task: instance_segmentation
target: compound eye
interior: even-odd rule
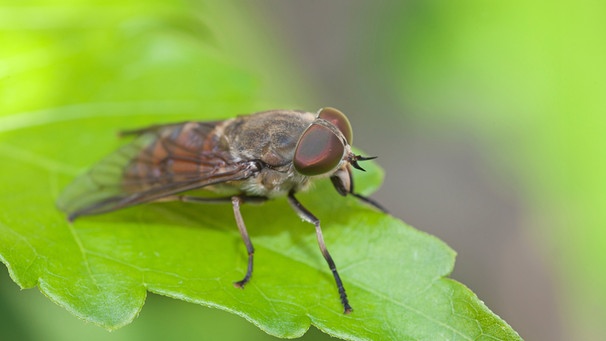
[[[349,121],[345,115],[340,111],[334,108],[328,107],[319,110],[318,117],[328,121],[336,127],[342,132],[348,143],[351,145],[353,136],[352,128]]]
[[[345,152],[345,148],[342,142],[329,128],[317,124],[313,124],[306,129],[300,138],[297,144],[294,155],[293,162],[295,168],[301,175],[312,176],[328,173],[336,167],[342,159]]]

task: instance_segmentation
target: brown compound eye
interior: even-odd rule
[[[294,155],[293,162],[295,168],[301,175],[312,176],[328,173],[336,167],[342,159],[345,152],[345,148],[341,140],[327,127],[316,124],[313,124],[306,129],[300,138],[297,144]]]
[[[352,128],[349,121],[345,115],[340,111],[334,108],[328,107],[319,110],[318,117],[328,121],[340,130],[343,134],[347,141],[351,145],[352,143],[353,133]]]

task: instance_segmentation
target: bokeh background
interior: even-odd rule
[[[322,106],[336,106],[349,116],[355,131],[355,146],[378,158],[387,174],[383,188],[374,196],[396,216],[419,229],[440,237],[459,253],[453,277],[471,288],[493,311],[504,319],[526,340],[601,340],[606,333],[606,271],[606,5],[600,2],[496,1],[346,1],[228,1],[216,6],[204,1],[166,1],[153,1],[155,6],[174,6],[207,20],[204,30],[192,30],[190,34],[211,40],[232,59],[255,72],[265,91],[259,101],[313,111]],[[76,319],[34,290],[20,291],[4,270],[0,272],[0,328],[3,340],[125,340],[176,339],[273,340],[240,318],[215,310],[151,295],[135,323],[112,333]],[[45,56],[44,49],[59,43],[40,38],[39,54],[24,54],[18,39],[30,40],[48,29],[49,18],[68,15],[69,1],[32,1],[21,8],[0,0],[0,66],[0,92],[3,116],[49,104],[25,92],[16,97],[12,84],[32,62],[41,72],[29,72],[26,77],[48,77],[56,56]],[[305,339],[329,339],[312,328]],[[55,92],[78,91],[81,84],[68,84]],[[88,20],[103,22],[104,16],[81,17],[84,28]],[[67,55],[79,47],[62,44]],[[111,2],[112,10],[120,11],[121,2]],[[30,92],[46,97],[42,87]],[[14,103],[31,100],[24,108]]]

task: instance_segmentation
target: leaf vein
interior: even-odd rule
[[[469,337],[462,332],[454,328],[407,304],[396,300],[384,294],[372,289],[358,281],[352,280],[348,280],[347,283],[351,286],[356,286],[360,289],[364,290],[373,295],[383,300],[390,302],[419,316],[437,325],[458,335],[464,339],[472,341],[473,339]],[[258,247],[264,247],[270,251],[277,253],[288,259],[312,268],[315,270],[319,270],[325,273],[329,273],[324,269],[319,269],[307,263],[293,257],[279,249],[274,249],[262,243],[257,242]],[[434,286],[436,281],[445,279],[443,277],[438,277],[431,282],[429,286]]]
[[[100,287],[93,273],[84,247],[80,238],[77,234],[76,230],[74,228],[72,223],[68,223],[68,228],[79,250],[87,272],[97,290],[101,291]]]

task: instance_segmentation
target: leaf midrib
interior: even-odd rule
[[[46,108],[34,111],[11,114],[6,116],[0,117],[0,133],[5,132],[12,132],[16,130],[25,129],[50,124],[94,118],[121,117],[136,116],[155,116],[174,115],[175,112],[194,113],[199,109],[199,104],[194,101],[156,101],[150,100],[148,101],[101,102],[90,102],[66,105],[52,108]]]

